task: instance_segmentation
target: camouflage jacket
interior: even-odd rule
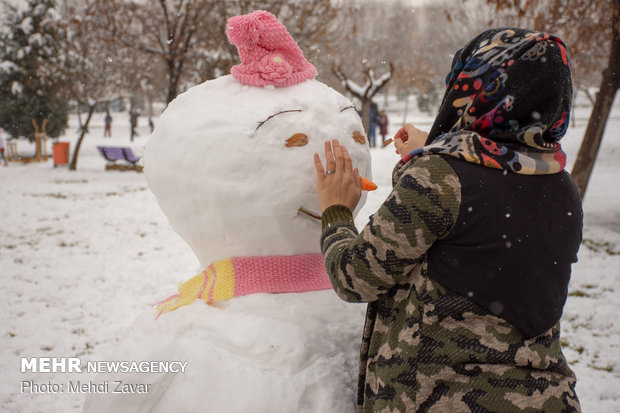
[[[566,412],[581,411],[574,389],[575,377],[561,352],[559,323],[541,335],[529,340],[514,326],[479,306],[466,297],[455,293],[428,277],[426,253],[430,246],[448,235],[457,221],[461,199],[461,184],[455,172],[441,156],[426,155],[394,168],[393,191],[359,234],[354,225],[350,209],[342,206],[332,206],[324,211],[321,244],[327,270],[336,293],[347,302],[369,302],[361,349],[357,412]]]

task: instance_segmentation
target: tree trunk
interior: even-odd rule
[[[89,106],[89,110],[88,115],[84,124],[85,125],[80,125],[80,136],[77,141],[75,149],[74,149],[70,165],[69,166],[69,170],[77,170],[77,163],[79,152],[83,139],[86,134],[88,129],[88,125],[90,121],[96,105],[97,104]]]
[[[178,93],[178,85],[181,74],[182,66],[182,61],[177,65],[175,60],[167,60],[168,72],[168,84],[167,103],[169,103],[174,99],[175,99]]]
[[[80,109],[80,105],[78,102],[76,105],[76,109],[78,120],[79,127],[78,132],[82,132],[82,122]]]
[[[577,186],[582,200],[583,200],[599,149],[616,93],[620,85],[620,35],[618,26],[620,25],[620,0],[613,0],[612,34],[611,49],[608,67],[604,70],[600,88],[588,124],[585,134],[572,171],[571,175]]]

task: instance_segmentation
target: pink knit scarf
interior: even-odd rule
[[[244,257],[231,258],[234,270],[235,288],[235,296],[241,296],[256,293],[296,293],[320,290],[331,289],[331,284],[325,269],[322,255],[317,253],[312,255],[278,256]],[[213,264],[208,268],[214,268]]]
[[[218,261],[210,265],[206,270],[180,285],[178,293],[156,304],[159,315],[191,303],[197,299],[201,299],[208,303],[256,293],[297,293],[321,290],[331,289],[331,284],[325,269],[322,254],[282,256],[238,257]]]

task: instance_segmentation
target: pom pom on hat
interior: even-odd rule
[[[231,17],[228,21],[226,31],[229,41],[237,47],[241,63],[231,69],[232,76],[243,84],[255,86],[263,86],[270,85],[282,87],[294,85],[315,77],[317,73],[316,68],[304,58],[303,53],[285,27],[274,15],[265,11],[259,10],[249,14]]]
[[[229,41],[235,45],[252,45],[258,42],[260,34],[264,29],[264,25],[258,17],[257,13],[261,12],[256,12],[251,15],[243,15],[231,17],[228,21],[226,31]]]

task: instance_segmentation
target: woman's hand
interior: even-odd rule
[[[326,164],[324,169],[318,154],[314,153],[314,160],[317,177],[317,192],[321,211],[325,211],[328,207],[335,205],[343,205],[349,208],[353,211],[357,205],[361,196],[361,189],[362,181],[359,172],[357,168],[353,169],[351,157],[345,147],[340,145],[337,139],[330,142],[325,142],[325,154]]]
[[[429,134],[417,128],[410,124],[405,124],[402,128],[398,130],[394,137],[394,143],[397,153],[402,157],[406,155],[415,149],[424,146],[424,145]]]

